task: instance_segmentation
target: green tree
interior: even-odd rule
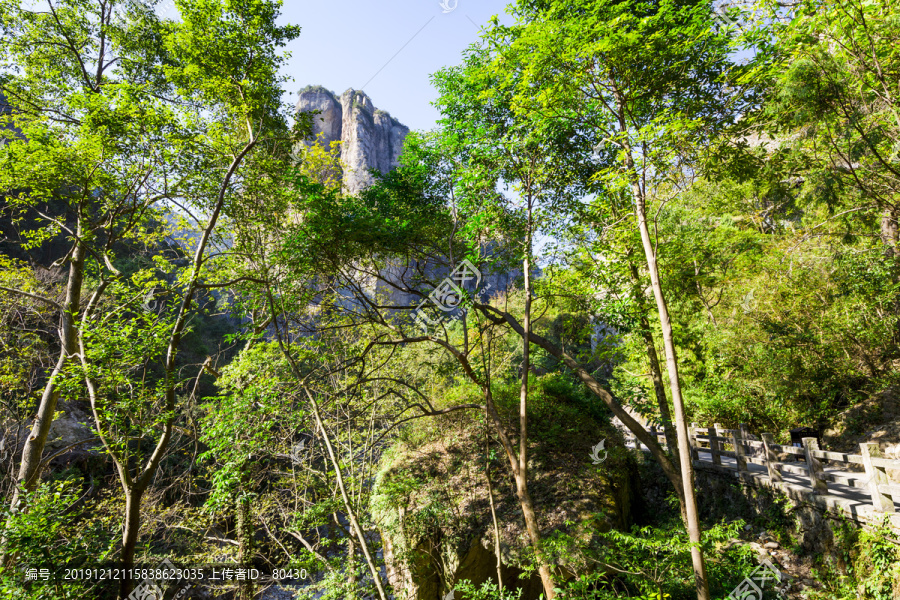
[[[146,463],[133,467],[119,456],[111,440],[103,434],[104,444],[115,461],[126,497],[126,510],[123,540],[122,563],[127,566],[132,564],[139,531],[141,498],[152,480],[171,438],[177,411],[177,393],[180,383],[176,373],[176,361],[195,297],[200,290],[220,287],[218,283],[206,283],[215,270],[207,250],[217,234],[220,216],[227,215],[232,199],[242,193],[238,182],[245,162],[256,161],[269,167],[284,168],[292,141],[281,107],[278,68],[284,58],[278,54],[279,47],[300,33],[297,27],[276,25],[279,3],[262,0],[236,4],[209,0],[201,3],[179,4],[182,22],[162,23],[159,29],[163,47],[169,60],[155,71],[171,83],[173,91],[196,108],[192,112],[194,124],[203,124],[201,110],[208,110],[217,117],[189,139],[188,147],[194,149],[204,168],[193,172],[195,177],[183,193],[187,202],[207,217],[190,263],[180,275],[181,293],[165,346],[162,380],[158,389],[162,399],[162,431]],[[103,422],[97,408],[100,399],[98,385],[88,360],[89,354],[81,337],[81,354],[88,390],[98,427],[102,430]],[[130,591],[131,582],[124,579],[120,595],[124,599]],[[265,159],[271,155],[282,159],[273,161]]]
[[[121,560],[126,567],[132,564],[139,530],[141,501],[170,442],[178,407],[177,358],[198,292],[218,287],[209,281],[216,263],[210,263],[209,246],[222,241],[220,219],[226,220],[232,199],[240,194],[244,162],[252,161],[276,169],[286,168],[294,139],[281,110],[278,48],[298,34],[298,27],[276,25],[279,3],[265,1],[236,3],[211,1],[179,5],[181,22],[159,21],[149,5],[67,2],[40,13],[9,2],[3,6],[4,19],[11,30],[8,55],[23,67],[23,75],[5,78],[4,89],[13,102],[29,109],[15,118],[27,139],[5,145],[4,187],[13,207],[50,215],[30,236],[38,243],[57,227],[71,235],[69,288],[62,312],[62,348],[57,370],[48,382],[30,446],[26,446],[19,478],[26,487],[36,482],[36,468],[59,392],[58,377],[77,354],[99,434],[119,473],[126,500]],[[129,236],[145,243],[151,226],[146,219],[162,210],[161,199],[168,199],[195,215],[202,232],[192,245],[193,257],[175,278],[175,295],[181,299],[163,329],[148,327],[146,319],[130,317],[102,301],[104,293],[127,285],[112,261],[113,244]],[[138,392],[127,397],[114,393],[115,382],[139,359],[124,346],[112,347],[100,334],[113,332],[113,321],[132,336],[154,346],[148,357],[159,356],[157,376],[138,382]],[[148,457],[124,453],[129,427],[109,417],[131,404],[158,403],[156,442]],[[97,281],[86,304],[81,299],[87,263]],[[41,209],[41,203],[61,197],[64,208],[56,213]],[[126,598],[133,582],[123,579],[120,595]],[[138,276],[131,285],[144,283],[147,276]]]
[[[140,47],[117,42],[123,35],[112,3],[61,2],[42,10],[6,1],[0,7],[0,17],[7,32],[2,41],[0,87],[16,109],[4,117],[21,131],[0,146],[0,183],[7,215],[21,224],[20,238],[26,250],[46,246],[57,253],[55,264],[69,264],[63,301],[5,286],[1,291],[34,299],[52,308],[59,315],[59,349],[55,366],[45,382],[34,424],[23,451],[11,506],[17,507],[20,493],[34,489],[40,474],[41,456],[58,403],[60,375],[77,353],[78,322],[87,306],[96,304],[107,284],[91,285],[89,301],[83,302],[87,275],[115,278],[121,273],[114,265],[115,251],[120,244],[154,244],[157,237],[149,230],[149,222],[156,214],[155,205],[169,194],[174,182],[167,169],[179,152],[172,143],[173,117],[161,99],[168,88],[134,65],[145,65],[157,55],[149,41]]]
[[[518,24],[506,28],[495,21],[488,35],[498,48],[509,46],[509,52],[499,52],[503,60],[513,55],[526,65],[512,104],[518,114],[549,114],[593,135],[602,154],[614,158],[602,166],[594,178],[609,195],[625,195],[632,204],[661,325],[677,432],[687,525],[691,542],[698,598],[710,598],[706,570],[700,547],[701,533],[694,495],[693,475],[674,337],[666,298],[660,282],[656,245],[648,216],[651,201],[664,204],[685,188],[706,141],[730,123],[729,115],[740,110],[726,88],[730,47],[729,35],[714,31],[707,2],[658,2],[648,3],[599,1],[586,4],[563,1],[535,2],[522,0],[512,9]]]
[[[770,32],[771,44],[760,65],[747,79],[757,78],[766,91],[765,104],[747,122],[747,131],[765,135],[784,156],[777,163],[789,169],[787,175],[802,178],[797,200],[806,205],[825,204],[835,212],[864,211],[881,217],[881,234],[884,245],[894,254],[900,237],[898,226],[900,183],[900,101],[897,96],[898,64],[895,49],[900,32],[892,5],[884,1],[837,0],[832,2],[804,2],[794,7],[783,22],[774,22]]]
[[[528,488],[528,381],[532,368],[530,335],[532,330],[535,264],[534,236],[551,231],[558,215],[570,213],[584,191],[583,160],[590,147],[576,129],[561,121],[550,121],[513,110],[514,95],[526,74],[516,69],[490,69],[493,53],[486,45],[468,50],[462,67],[441,70],[432,78],[441,95],[436,104],[442,113],[443,136],[440,149],[455,161],[452,186],[455,214],[462,224],[463,239],[474,248],[484,240],[503,240],[504,249],[521,262],[524,296],[522,319],[522,367],[517,451],[512,445],[503,444],[514,477],[529,536],[537,558],[545,596],[554,599],[556,585],[549,564],[543,556],[539,523]]]

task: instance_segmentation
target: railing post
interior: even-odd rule
[[[699,452],[700,442],[698,438],[698,432],[697,434],[698,425],[696,422],[692,422],[689,431],[689,437],[691,449],[691,457],[692,461],[699,460]]]
[[[773,434],[769,433],[762,433],[761,437],[764,444],[765,455],[764,459],[767,467],[769,479],[773,482],[783,482],[783,477],[778,469],[780,463],[773,449],[775,444]]]
[[[741,439],[749,440],[750,438],[749,430],[749,426],[745,423],[740,423],[739,426],[741,437]]]
[[[891,513],[895,512],[893,499],[891,495],[881,493],[879,486],[889,483],[885,469],[879,466],[873,465],[871,458],[882,458],[883,456],[880,446],[876,443],[861,443],[860,446],[866,473],[868,480],[868,486],[874,509],[878,512],[883,513]]]
[[[827,493],[827,483],[824,478],[824,472],[820,460],[812,454],[812,451],[819,451],[817,438],[802,438],[803,445],[810,479],[814,493]]]
[[[721,457],[719,453],[720,447],[720,443],[715,438],[723,428],[721,424],[717,423],[709,430],[710,449],[713,465],[721,465]]]
[[[731,434],[733,446],[734,446],[738,472],[747,472],[747,464],[742,443],[741,444],[740,431],[736,430],[732,430]]]

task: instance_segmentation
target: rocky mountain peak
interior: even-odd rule
[[[314,119],[314,133],[317,137],[317,143],[327,145],[335,141],[341,141],[341,161],[344,168],[343,187],[347,193],[355,194],[373,182],[369,169],[387,172],[397,166],[405,137],[409,133],[409,129],[384,111],[377,108],[363,90],[348,89],[339,97],[333,92],[321,86],[308,86],[300,91],[297,106],[297,112],[317,110],[321,112]]]

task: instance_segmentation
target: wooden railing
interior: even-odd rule
[[[746,424],[740,424],[738,429],[727,429],[718,423],[711,427],[699,427],[697,423],[692,423],[689,431],[692,461],[700,464],[699,451],[710,454],[712,464],[724,468],[731,468],[722,464],[722,456],[734,458],[738,473],[748,472],[748,462],[766,467],[771,482],[783,482],[782,472],[797,474],[808,477],[814,493],[827,494],[829,482],[868,490],[874,510],[880,513],[895,513],[894,501],[900,502],[900,484],[892,483],[887,474],[888,469],[900,471],[900,460],[886,459],[877,443],[860,443],[861,454],[847,454],[820,450],[817,438],[807,437],[802,439],[802,447],[789,446],[776,444],[772,433],[762,433],[760,437],[750,434]],[[865,480],[843,474],[824,472],[822,460],[844,465],[861,465],[865,471]],[[661,444],[665,444],[664,433],[651,426],[650,432]],[[641,443],[632,437],[636,447],[641,448]]]

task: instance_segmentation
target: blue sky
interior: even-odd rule
[[[287,48],[292,54],[284,71],[295,80],[284,85],[290,93],[286,100],[295,105],[298,90],[308,84],[322,85],[339,94],[349,88],[362,89],[369,95],[376,107],[386,111],[412,129],[432,129],[440,115],[430,104],[437,96],[429,80],[429,75],[444,66],[459,64],[463,50],[478,39],[479,30],[493,14],[500,15],[503,22],[510,22],[504,12],[507,0],[394,0],[390,2],[357,0],[351,2],[336,0],[285,0],[282,10],[282,22],[302,26],[302,33]]]

